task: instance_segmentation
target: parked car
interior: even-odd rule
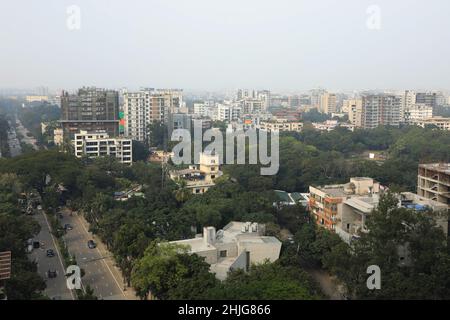
[[[96,248],[96,244],[93,240],[89,240],[88,242],[88,246],[91,250],[92,249]]]
[[[33,244],[33,248],[35,249],[39,249],[41,245],[42,244],[38,241],[34,241]]]
[[[37,210],[42,210],[42,208],[43,210],[42,205],[38,205],[37,208]]]
[[[55,253],[53,249],[47,249],[46,254],[47,257],[54,257],[55,255]]]

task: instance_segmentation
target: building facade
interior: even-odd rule
[[[336,94],[330,93],[325,93],[320,96],[319,110],[320,112],[328,114],[337,113],[337,99]]]
[[[446,205],[450,209],[450,163],[433,163],[431,164],[420,164],[418,170],[418,179],[417,192],[418,196],[428,199],[436,201]]]
[[[72,139],[74,135],[82,130],[90,132],[101,131],[106,131],[110,137],[116,137],[119,133],[119,96],[117,91],[101,89],[93,87],[79,89],[76,94],[70,94],[64,91],[61,97],[61,118],[60,122],[64,131],[64,134],[69,136]]]
[[[132,139],[116,138],[110,138],[106,132],[99,132],[89,133],[86,131],[82,131],[79,133],[75,134],[75,138],[73,141],[75,152],[75,156],[79,158],[86,156],[90,158],[105,157],[114,157],[121,163],[128,164],[132,163]]]
[[[124,129],[125,136],[134,140],[143,142],[147,142],[149,137],[148,135],[149,127],[152,123],[159,122],[168,124],[169,118],[169,114],[174,113],[180,113],[183,109],[182,90],[174,89],[155,89],[151,88],[129,93],[126,89],[123,93],[123,108],[125,124]]]
[[[377,127],[381,125],[390,126],[399,126],[401,121],[401,99],[399,96],[391,95],[366,95],[362,97],[362,127],[366,129],[372,129]]]
[[[294,121],[289,121],[277,119],[278,120],[266,121],[261,121],[257,127],[261,130],[263,130],[269,132],[274,131],[283,132],[301,132],[303,128],[303,124],[302,122]]]
[[[411,121],[416,125],[424,128],[428,126],[433,126],[441,130],[443,130],[450,131],[450,118],[440,117],[430,117],[432,118],[418,119]]]
[[[433,107],[428,106],[424,104],[414,104],[409,106],[404,109],[404,122],[408,124],[412,124],[416,121],[424,120],[425,119],[432,118],[433,116]]]

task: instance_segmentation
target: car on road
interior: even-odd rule
[[[47,272],[47,277],[50,278],[55,278],[57,277],[57,273],[55,269],[49,269]]]
[[[54,257],[55,255],[55,253],[53,249],[47,249],[46,254],[47,257]]]
[[[89,240],[87,244],[90,249],[92,249],[96,248],[96,244],[93,240]]]
[[[65,224],[64,227],[65,230],[73,230],[73,228],[71,224]]]

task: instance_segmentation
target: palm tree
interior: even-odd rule
[[[178,187],[177,188],[174,192],[175,196],[175,198],[178,202],[183,203],[189,199],[190,193],[189,189],[187,187],[187,183],[186,181],[182,179],[178,179],[176,182]]]

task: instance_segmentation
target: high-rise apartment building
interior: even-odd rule
[[[401,101],[401,105],[400,114],[401,117],[400,121],[402,122],[406,122],[406,111],[416,104],[416,92],[408,90],[403,91],[400,96]]]
[[[337,101],[336,94],[330,93],[325,93],[320,96],[319,110],[320,112],[328,114],[337,113]]]
[[[60,122],[65,134],[72,138],[74,134],[82,130],[91,132],[98,131],[105,131],[112,137],[119,135],[119,96],[117,91],[103,89],[92,87],[78,89],[77,94],[70,94],[64,91],[61,97],[61,118]]]
[[[381,125],[394,126],[399,126],[401,117],[400,113],[401,109],[401,97],[394,95],[387,95],[382,94],[378,95],[366,95],[362,97],[362,127],[366,129],[370,129],[375,128]]]
[[[343,111],[346,110],[349,120],[353,125],[357,127],[361,127],[362,125],[362,100],[360,99],[352,99],[348,100],[344,100],[343,103]]]
[[[134,140],[145,142],[148,138],[148,128],[151,123],[157,122],[168,123],[170,113],[179,113],[183,105],[182,100],[182,90],[162,89],[144,89],[136,92],[132,92],[124,91],[123,96],[123,108],[125,123],[124,131],[126,136]]]
[[[424,104],[415,104],[408,106],[404,111],[404,122],[408,124],[411,124],[418,120],[428,119],[433,117],[433,108]]]
[[[222,121],[228,121],[228,122],[236,120],[240,118],[242,111],[241,107],[232,105],[219,104],[217,108],[217,120]]]

